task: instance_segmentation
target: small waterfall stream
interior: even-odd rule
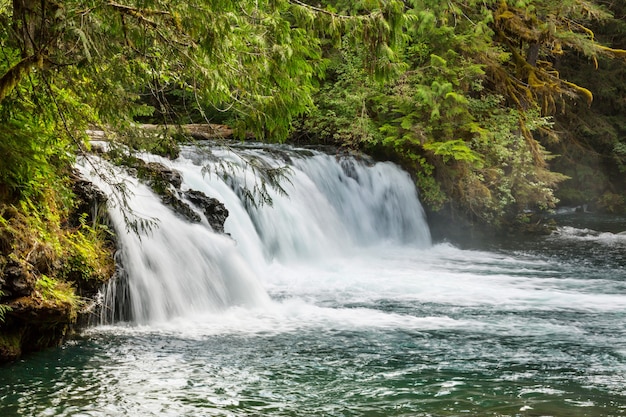
[[[367,163],[354,157],[329,155],[321,152],[278,149],[243,148],[236,152],[220,149],[207,154],[189,146],[175,162],[146,153],[140,156],[149,162],[158,162],[182,174],[181,191],[196,190],[222,201],[230,213],[225,224],[226,235],[215,233],[207,222],[198,224],[190,223],[164,204],[148,187],[119,169],[115,175],[125,178],[128,207],[110,207],[120,246],[119,260],[124,278],[109,285],[103,322],[116,317],[128,319],[138,323],[158,322],[185,315],[222,310],[234,306],[258,307],[271,302],[258,276],[274,262],[288,263],[315,262],[334,257],[346,256],[361,248],[387,244],[428,247],[430,243],[429,231],[413,182],[407,174],[391,163]],[[128,229],[122,210],[129,209],[141,217],[157,219],[157,223],[140,234]],[[252,168],[256,162],[272,170],[287,168],[279,190],[266,184],[261,171]],[[107,191],[108,186],[90,172],[87,165],[82,166],[83,173]],[[263,188],[264,200],[250,201],[251,190]]]

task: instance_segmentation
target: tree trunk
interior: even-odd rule
[[[534,42],[529,45],[529,47],[527,55],[527,62],[534,67],[536,67],[537,62],[539,54],[540,46],[538,42]]]
[[[46,0],[13,0],[13,28],[22,54],[22,58],[26,58],[35,55],[37,49],[40,44],[41,36],[41,30],[43,18],[42,10],[44,10]]]

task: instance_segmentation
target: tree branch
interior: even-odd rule
[[[148,15],[169,15],[170,13],[166,11],[156,10],[144,10],[110,1],[108,5],[124,14],[129,15],[153,27],[154,28],[158,28],[158,23],[153,20],[145,16]]]
[[[342,15],[335,13],[329,11],[321,8],[310,5],[298,0],[289,0],[289,2],[314,11],[315,12],[325,14],[331,16],[335,18],[344,19],[349,19],[353,18],[352,16]]]
[[[30,71],[33,66],[36,66],[40,68],[43,66],[43,56],[39,55],[32,55],[23,59],[8,70],[0,79],[0,103],[8,96],[19,83]]]

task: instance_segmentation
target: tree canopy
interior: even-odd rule
[[[84,147],[85,130],[96,125],[115,137],[137,121],[148,120],[166,124],[225,121],[242,134],[252,132],[258,140],[283,140],[292,134],[295,120],[299,133],[383,153],[413,171],[426,202],[435,208],[452,201],[468,213],[491,223],[529,208],[547,208],[555,206],[554,187],[566,177],[549,169],[547,148],[562,137],[554,126],[555,115],[592,104],[593,92],[560,66],[572,54],[592,72],[608,58],[623,58],[626,54],[619,46],[599,42],[592,28],[600,22],[612,22],[611,10],[599,1],[577,0],[455,0],[444,2],[429,0],[304,1],[294,0],[217,1],[1,0],[0,5],[0,115],[4,137],[0,149],[7,157],[0,168],[3,195],[19,197],[40,194],[51,172],[71,164],[71,156]]]

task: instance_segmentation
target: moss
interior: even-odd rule
[[[60,261],[60,268],[58,272],[58,277],[77,286],[81,293],[93,292],[99,286],[110,279],[115,270],[114,255],[115,247],[112,233],[105,225],[88,225],[84,216],[79,227],[64,236],[63,252]]]
[[[21,334],[17,332],[6,332],[2,331],[0,334],[0,362],[14,360],[20,357],[22,352],[21,343]]]
[[[42,275],[35,284],[35,288],[42,300],[52,306],[53,308],[56,307],[60,310],[65,310],[69,309],[68,321],[72,322],[76,317],[76,313],[82,304],[81,300],[76,294],[75,290],[69,283],[57,280],[44,275]]]
[[[0,101],[7,97],[19,83],[30,71],[34,67],[43,68],[43,55],[32,55],[23,59],[8,70],[0,79]]]
[[[111,235],[101,223],[82,212],[90,204],[74,204],[78,211],[70,211],[66,205],[57,205],[51,196],[47,201],[38,204],[22,201],[17,204],[0,203],[0,292],[4,293],[0,301],[4,311],[4,320],[0,322],[0,362],[14,359],[24,352],[36,351],[59,344],[77,319],[88,297],[94,296],[101,285],[111,277],[114,271],[114,246]]]

